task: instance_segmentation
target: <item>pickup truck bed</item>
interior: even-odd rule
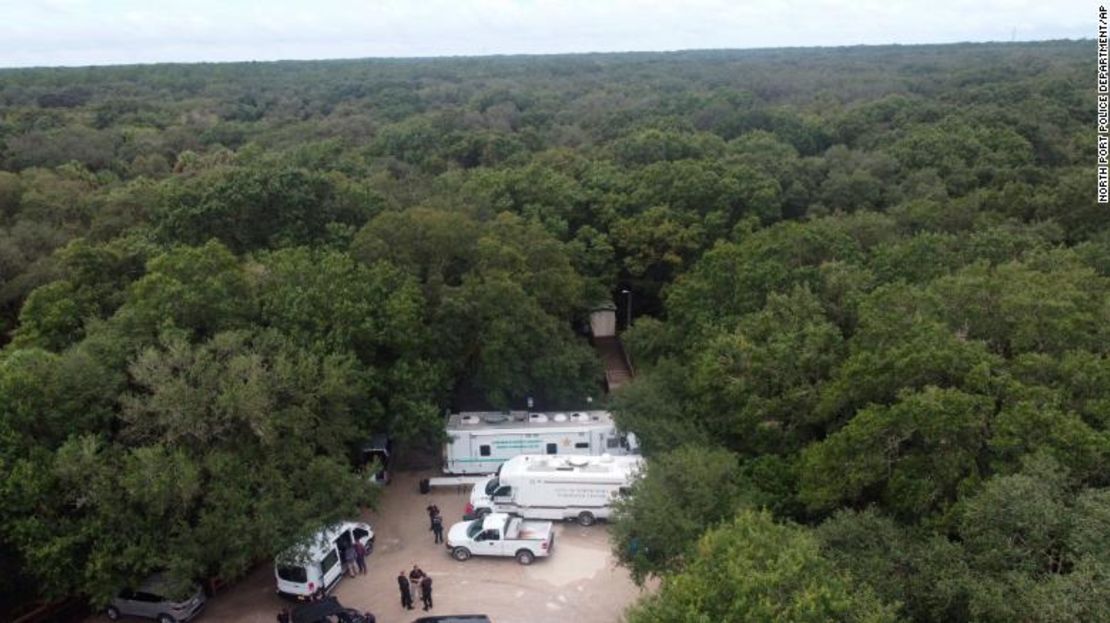
[[[552,526],[551,522],[543,521],[526,521],[518,519],[512,519],[509,524],[506,531],[506,538],[510,539],[533,540],[542,540],[546,539],[552,530]]]

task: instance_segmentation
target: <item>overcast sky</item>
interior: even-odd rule
[[[1061,0],[931,0],[911,2],[888,0],[270,0],[264,2],[221,0],[0,0],[0,66],[75,65],[133,63],[458,55],[800,46],[1094,38],[1097,2]]]

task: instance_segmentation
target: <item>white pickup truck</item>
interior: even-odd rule
[[[532,563],[536,557],[547,557],[553,548],[554,535],[551,521],[528,521],[502,513],[492,513],[477,519],[454,524],[449,531],[445,544],[447,549],[456,560],[465,561],[473,555],[514,556],[520,564],[527,565]]]

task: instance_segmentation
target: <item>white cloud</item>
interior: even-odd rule
[[[1054,3],[993,0],[975,3],[940,0],[925,3],[875,0],[744,0],[340,0],[245,2],[233,0],[194,0],[172,3],[143,0],[41,0],[34,2],[0,0],[0,66],[303,58],[533,53],[909,43],[1093,37],[1095,7],[1075,0]]]

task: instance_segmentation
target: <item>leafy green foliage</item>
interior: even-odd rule
[[[1106,615],[1105,488],[1110,485],[1110,218],[1091,197],[1087,46],[1082,42],[486,59],[324,62],[0,71],[0,555],[23,576],[0,586],[0,603],[18,601],[29,587],[99,599],[161,565],[180,583],[218,574],[230,580],[305,532],[369,500],[347,456],[364,437],[383,430],[417,446],[440,441],[442,409],[460,398],[513,408],[532,395],[543,408],[576,408],[600,391],[600,363],[579,332],[592,305],[615,299],[635,319],[624,337],[639,377],[608,399],[621,425],[639,435],[651,467],[614,525],[615,549],[637,577],[660,576],[664,590],[634,613],[635,620],[890,619],[893,613],[918,621],[1104,620]],[[794,524],[776,524],[745,509],[761,507]]]
[[[744,502],[742,495],[749,486],[744,480],[735,456],[723,449],[710,449],[690,445],[662,454],[657,454],[641,478],[633,487],[631,496],[617,503],[612,529],[612,536],[616,557],[629,567],[637,581],[680,568],[700,536],[707,529],[732,517]]]
[[[775,524],[768,514],[745,511],[729,523],[710,531],[698,542],[696,553],[683,571],[666,579],[658,593],[650,596],[629,611],[628,618],[631,623],[735,621],[863,621],[874,622],[899,620],[893,605],[883,603],[870,590],[839,570],[821,555],[816,539],[797,526]]]

